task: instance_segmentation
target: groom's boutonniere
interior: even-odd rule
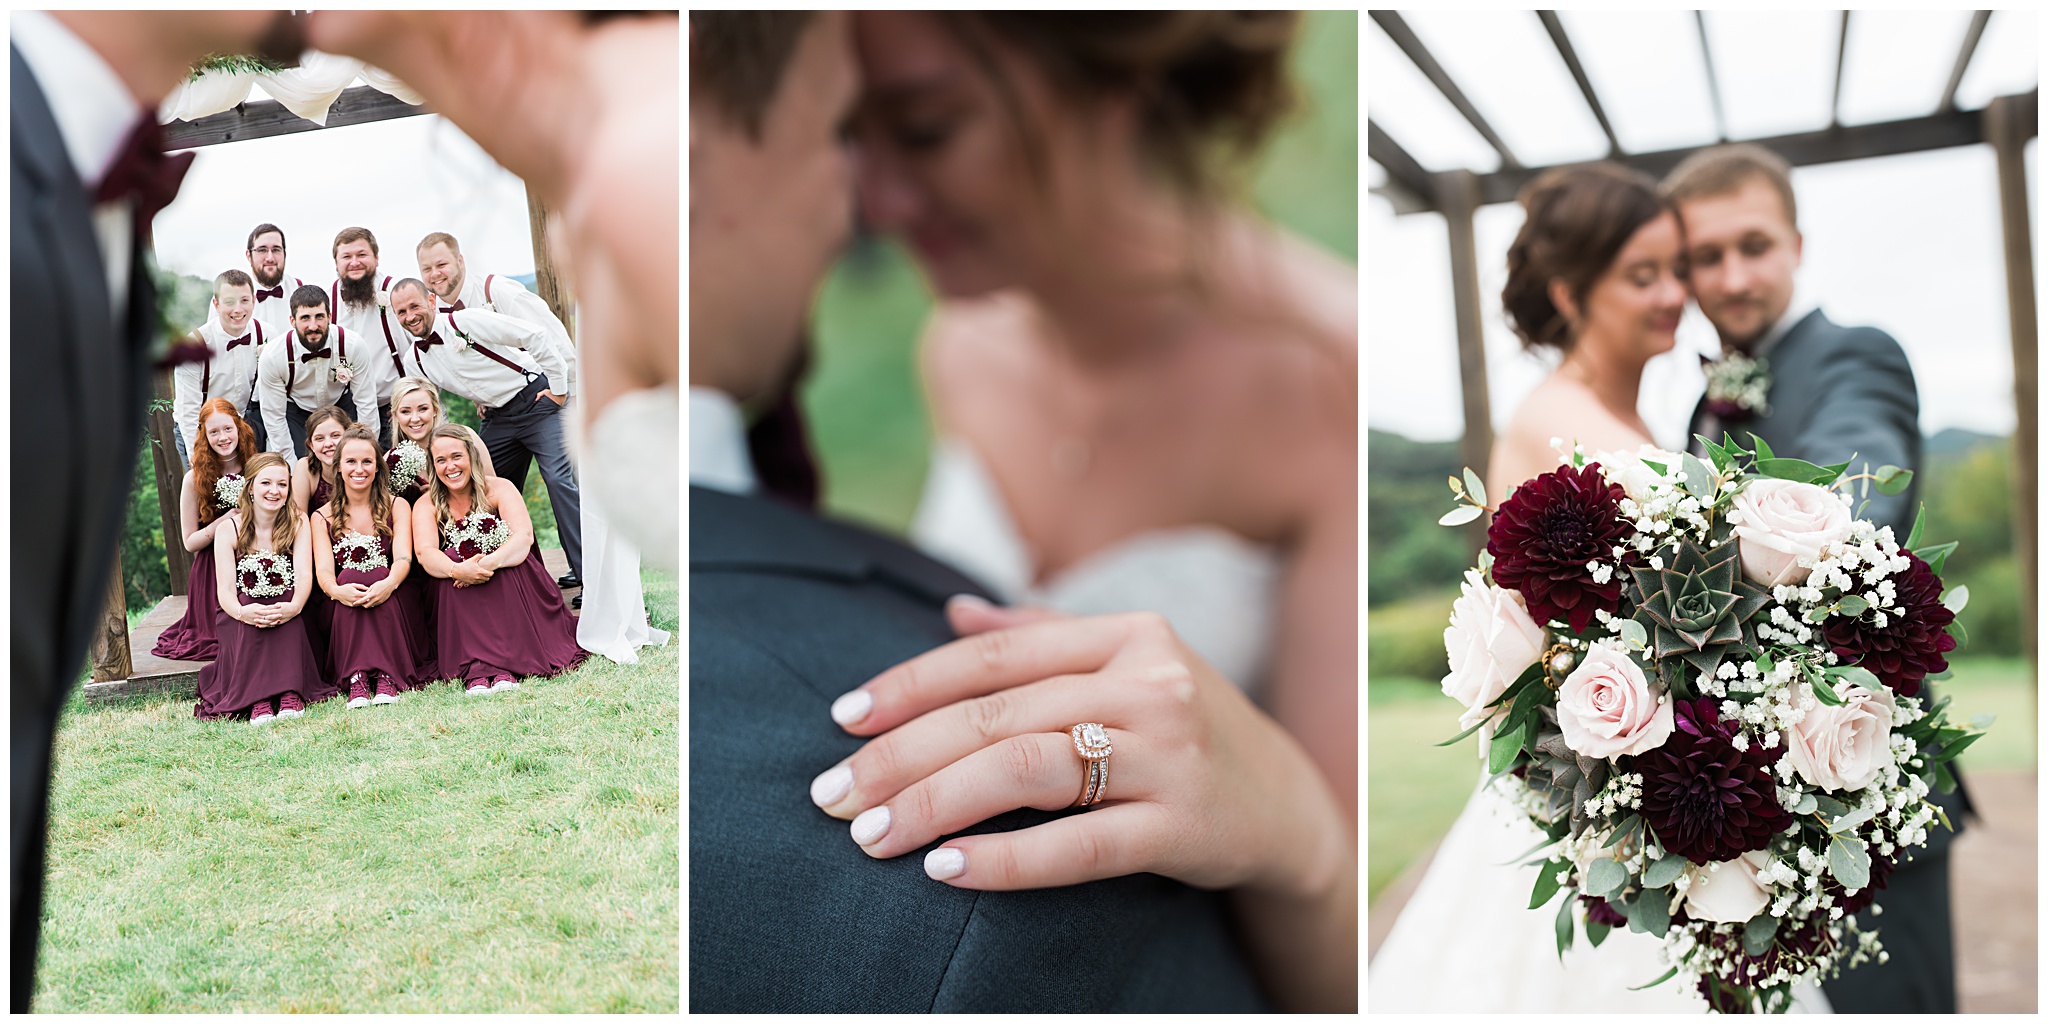
[[[1718,359],[1703,359],[1706,380],[1706,405],[1709,412],[1724,421],[1739,421],[1758,415],[1769,415],[1767,396],[1772,383],[1767,360],[1748,356],[1731,348]]]

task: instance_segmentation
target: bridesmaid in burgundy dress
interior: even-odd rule
[[[237,511],[226,515],[214,539],[219,647],[216,660],[199,671],[196,716],[209,719],[248,714],[253,725],[302,714],[307,703],[333,697],[336,690],[322,678],[309,643],[302,611],[312,587],[311,534],[291,503],[290,472],[282,455],[261,452],[245,464],[247,479]]]
[[[243,467],[257,453],[253,431],[228,401],[215,397],[202,405],[199,416],[202,442],[182,483],[180,515],[184,549],[193,555],[188,578],[186,613],[159,636],[152,653],[170,660],[212,661],[218,648],[215,620],[219,608],[212,548],[216,527],[225,514],[236,509],[244,482]]]
[[[413,505],[424,494],[431,479],[431,469],[427,455],[428,434],[444,420],[438,386],[423,377],[410,376],[402,378],[393,385],[390,397],[391,418],[389,447],[384,457],[393,493]],[[409,463],[417,464],[418,469],[410,474],[401,470]]]
[[[354,423],[347,413],[338,407],[330,405],[313,410],[308,416],[305,425],[307,455],[297,461],[292,470],[292,500],[300,512],[302,521],[310,521],[311,512],[327,505],[334,493],[336,476],[335,455],[342,433]],[[315,585],[310,596],[305,616],[310,639],[316,658],[323,667],[328,665],[328,636],[332,610],[331,603],[325,592]]]
[[[510,482],[482,471],[482,446],[467,427],[444,423],[430,434],[430,451],[435,475],[426,498],[415,506],[413,536],[419,539],[417,560],[430,576],[436,616],[437,662],[440,674],[462,680],[469,695],[517,689],[516,676],[552,676],[577,664],[585,654],[576,644],[574,623],[535,546],[532,525],[520,494]]]
[[[420,610],[406,581],[412,568],[411,515],[407,501],[391,495],[385,466],[369,428],[359,424],[345,431],[336,452],[341,486],[330,502],[313,513],[313,555],[319,585],[330,599],[329,679],[348,691],[348,708],[398,702],[401,690],[422,688],[434,677],[431,667],[421,664]]]

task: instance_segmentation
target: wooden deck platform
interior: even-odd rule
[[[172,595],[164,598],[130,630],[132,673],[127,679],[86,683],[82,689],[87,703],[98,703],[138,694],[169,692],[195,698],[197,673],[207,662],[174,661],[160,658],[151,653],[161,633],[184,616],[187,597]],[[551,579],[569,571],[565,553],[557,548],[541,550],[542,559]],[[564,593],[581,593],[579,589]]]

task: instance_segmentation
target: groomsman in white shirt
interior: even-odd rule
[[[416,248],[421,277],[440,301],[442,310],[485,309],[519,319],[542,328],[566,370],[566,381],[552,381],[554,393],[566,402],[577,392],[577,352],[568,330],[543,298],[527,290],[519,281],[496,274],[467,275],[465,261],[456,239],[446,232],[435,232],[425,237]]]
[[[179,456],[189,464],[189,438],[199,437],[198,416],[200,407],[212,397],[228,400],[246,420],[255,414],[250,410],[259,358],[266,342],[278,333],[256,317],[252,281],[243,271],[231,269],[217,276],[212,308],[217,315],[192,333],[208,347],[206,359],[180,364],[173,371],[174,396],[173,407],[174,429]]]
[[[481,435],[496,472],[519,486],[524,481],[530,461],[538,461],[571,573],[557,582],[566,588],[580,585],[582,564],[580,498],[575,477],[567,455],[561,419],[562,400],[549,389],[552,378],[566,375],[566,368],[541,327],[484,308],[443,312],[423,281],[407,278],[394,285],[390,306],[414,342],[414,365],[439,387],[475,402],[483,419]]]
[[[305,455],[305,422],[312,410],[336,404],[377,435],[382,421],[378,419],[374,377],[363,369],[373,359],[383,356],[382,346],[366,344],[352,332],[329,321],[329,294],[316,286],[302,286],[291,295],[292,331],[265,350],[259,362],[257,388],[269,432],[270,450],[296,457]]]
[[[357,361],[375,382],[379,422],[389,422],[390,393],[397,380],[410,374],[401,355],[411,343],[389,310],[388,291],[394,278],[379,272],[379,246],[371,230],[361,227],[347,227],[337,234],[333,247],[337,280],[329,288],[330,310],[334,323],[346,328],[358,343],[366,347]],[[378,348],[380,354],[370,355],[369,348]]]
[[[254,312],[251,320],[265,325],[266,335],[282,338],[291,332],[289,295],[306,282],[286,273],[286,242],[282,229],[272,223],[261,223],[251,230],[244,250],[254,284]],[[252,395],[245,417],[256,433],[258,450],[267,450],[269,442],[266,423],[257,396]]]

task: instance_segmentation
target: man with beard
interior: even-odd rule
[[[305,49],[301,24],[282,11],[18,11],[11,16],[10,182],[12,374],[24,385],[11,399],[15,463],[39,467],[36,497],[14,504],[10,616],[11,896],[10,1007],[17,1013],[31,1010],[40,932],[51,753],[56,725],[99,624],[131,486],[157,330],[156,296],[146,257],[153,216],[175,196],[189,158],[166,159],[154,111],[197,61],[209,53],[257,52],[273,61],[290,61]]]
[[[254,285],[254,310],[251,321],[264,325],[265,334],[271,337],[282,337],[289,333],[290,315],[288,304],[288,294],[305,284],[301,279],[286,276],[286,242],[282,230],[273,223],[258,224],[250,233],[244,250]],[[254,431],[258,450],[267,450],[268,434],[260,406],[253,392],[245,418]],[[258,355],[266,345],[267,341],[259,345]]]
[[[333,248],[337,277],[329,292],[333,322],[348,329],[363,344],[383,350],[376,356],[364,350],[355,361],[373,379],[377,396],[378,422],[389,422],[390,393],[397,380],[410,374],[401,356],[407,339],[389,311],[388,290],[393,279],[378,272],[379,249],[374,234],[364,227],[347,227],[337,234]]]
[[[576,478],[567,456],[561,420],[562,400],[549,389],[552,378],[566,378],[566,369],[541,327],[484,308],[442,312],[424,282],[410,278],[399,281],[390,291],[391,308],[413,341],[413,360],[420,373],[441,388],[475,402],[483,421],[479,435],[487,448],[495,473],[519,485],[524,481],[530,461],[537,461],[547,486],[559,536],[574,578],[582,578],[581,511]]]
[[[556,359],[565,367],[566,382],[542,394],[566,404],[576,389],[577,351],[566,327],[554,314],[547,302],[513,279],[493,274],[474,276],[466,274],[466,263],[455,238],[446,232],[435,232],[423,238],[416,250],[422,278],[441,303],[440,312],[482,309],[507,315],[542,329]],[[581,586],[580,576],[573,572],[556,580],[565,589]],[[525,481],[523,471],[511,480],[523,489]]]
[[[276,344],[267,346],[259,361],[257,386],[272,443],[269,449],[295,458],[305,455],[305,423],[312,410],[335,404],[376,434],[379,429],[374,377],[362,367],[383,354],[380,346],[370,344],[342,326],[329,322],[328,293],[311,285],[299,287],[291,296],[291,331]]]

